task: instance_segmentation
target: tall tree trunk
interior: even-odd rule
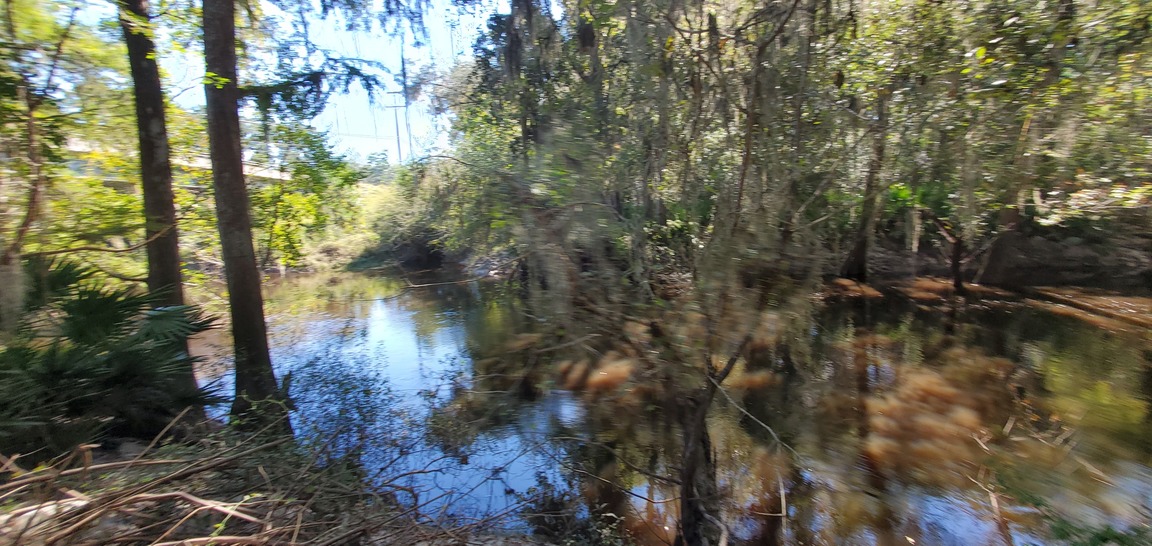
[[[127,47],[134,92],[139,145],[141,174],[147,243],[148,271],[147,284],[150,292],[162,294],[159,302],[165,305],[183,305],[182,277],[173,190],[169,143],[166,124],[165,103],[149,17],[148,0],[120,0],[120,21]]]
[[[873,127],[873,139],[872,156],[867,169],[860,222],[852,248],[841,270],[841,276],[862,282],[867,282],[867,262],[879,204],[879,175],[884,162],[887,131],[887,96],[889,89],[880,89],[877,101],[877,117]]]
[[[25,302],[25,278],[23,265],[20,259],[24,242],[38,218],[48,180],[44,167],[38,127],[36,121],[36,103],[31,97],[27,80],[22,78],[16,89],[17,96],[27,107],[24,136],[27,140],[26,160],[31,174],[23,219],[12,234],[0,232],[0,286],[4,287],[0,292],[0,335],[16,333]],[[11,13],[8,13],[10,36],[14,36],[15,32],[11,26]],[[0,191],[0,196],[7,197]]]
[[[29,185],[23,218],[11,235],[0,231],[0,282],[5,287],[0,293],[0,333],[11,333],[17,328],[19,315],[24,305],[23,266],[20,259],[24,244],[38,221],[49,184],[48,170],[45,165],[44,142],[37,116],[38,109],[49,97],[59,60],[76,21],[79,5],[71,9],[67,23],[50,56],[50,64],[42,89],[35,91],[31,78],[41,71],[29,69],[19,52],[7,60],[12,63],[12,73],[17,76],[14,82],[14,98],[25,108],[24,127],[25,149],[18,152],[19,146],[4,151],[5,157],[12,158],[22,154],[28,170]],[[4,27],[9,44],[21,44],[16,28],[14,3],[7,1],[3,3]],[[37,47],[28,52],[37,56],[42,53]],[[1,200],[9,200],[10,196],[3,194]]]
[[[170,150],[166,124],[165,101],[149,17],[148,0],[121,0],[119,4],[120,20],[128,55],[135,99],[145,223],[146,249],[148,264],[147,286],[160,306],[184,305],[181,264],[170,160]],[[189,365],[185,374],[186,386],[194,391],[197,386],[193,368]]]
[[[203,0],[203,25],[206,68],[209,78],[205,85],[208,131],[217,216],[232,322],[235,358],[235,398],[231,411],[233,418],[243,417],[249,423],[266,422],[283,416],[285,407],[275,402],[282,398],[271,364],[264,317],[260,275],[253,246],[249,201],[244,178],[240,124],[238,106],[237,66],[234,0]],[[256,404],[261,404],[256,413],[252,411]]]

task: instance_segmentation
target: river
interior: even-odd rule
[[[1013,297],[988,297],[956,307],[920,289],[876,299],[845,299],[775,312],[782,325],[765,370],[734,374],[707,421],[715,469],[717,518],[733,544],[1061,544],[1109,527],[1140,531],[1152,515],[1152,342],[1146,330],[1073,312],[1056,312]],[[290,375],[296,431],[329,460],[354,459],[373,483],[442,520],[465,523],[491,518],[504,528],[573,537],[589,512],[606,513],[639,544],[662,544],[674,535],[677,489],[673,481],[681,445],[674,401],[655,402],[640,396],[656,379],[639,371],[598,390],[566,379],[538,348],[514,347],[537,323],[501,282],[440,284],[441,279],[417,279],[432,286],[409,288],[407,279],[356,274],[325,274],[282,278],[268,287],[267,310],[274,361],[281,376]]]

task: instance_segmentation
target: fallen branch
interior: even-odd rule
[[[205,545],[203,546],[232,544],[235,545],[244,545],[263,546],[269,543],[267,538],[255,536],[217,536],[213,537],[207,537],[193,538],[175,541],[156,543],[151,546],[194,546]]]
[[[407,278],[406,274],[403,275],[406,285],[405,289],[421,288],[452,285],[466,284],[483,280],[489,277],[484,276],[452,281],[434,283],[414,284]],[[497,270],[524,258],[524,256],[518,256],[501,263],[492,269]],[[405,273],[402,267],[396,266],[403,273]]]
[[[180,464],[187,464],[188,460],[173,459],[169,460],[133,461],[120,461],[61,471],[54,471],[50,468],[43,471],[43,473],[0,484],[0,491],[19,488],[23,486],[49,481],[56,479],[80,474],[105,471],[131,467],[135,465],[150,466]]]
[[[281,445],[294,439],[290,437],[285,437],[278,440],[249,449],[228,457],[219,458],[191,465],[183,469],[140,486],[133,489],[97,503],[89,508],[89,513],[76,522],[59,532],[51,536],[46,540],[46,544],[53,544],[70,536],[97,520],[105,514],[125,504],[125,500],[141,495],[162,485],[221,467],[260,451]]]

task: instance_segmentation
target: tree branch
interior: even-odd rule
[[[78,252],[95,252],[118,253],[125,253],[134,251],[143,248],[153,241],[162,237],[175,226],[167,226],[151,237],[135,245],[119,249],[93,246],[84,246],[65,249],[35,252],[24,255],[33,257],[50,256]]]

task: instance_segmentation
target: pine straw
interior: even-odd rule
[[[135,459],[93,464],[93,446],[81,446],[70,456],[34,470],[21,469],[19,459],[0,456],[0,475],[10,478],[0,485],[0,546],[81,545],[290,545],[333,546],[353,544],[511,544],[507,539],[477,538],[498,516],[465,524],[456,523],[450,528],[440,525],[424,511],[441,498],[410,495],[412,502],[400,503],[396,493],[407,489],[398,483],[369,486],[356,464],[321,464],[322,454],[304,452],[291,437],[272,438],[258,435],[239,437],[231,433],[215,433],[194,444],[169,445],[153,451],[153,444]]]

